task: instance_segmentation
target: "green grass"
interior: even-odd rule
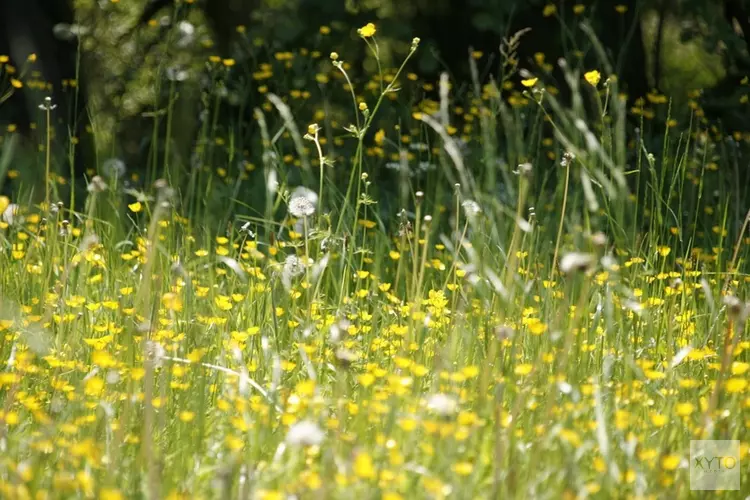
[[[257,115],[264,141],[252,179],[265,191],[254,206],[209,194],[242,192],[250,183],[228,163],[201,170],[184,191],[157,182],[137,204],[110,178],[108,190],[93,187],[81,212],[21,204],[12,222],[0,222],[0,498],[378,498],[689,498],[690,439],[742,439],[748,428],[748,361],[744,304],[746,237],[732,154],[692,113],[682,126],[666,128],[658,158],[645,148],[655,139],[627,130],[626,115],[635,111],[647,133],[650,120],[670,120],[669,102],[648,101],[650,113],[627,109],[612,79],[589,84],[580,68],[568,68],[574,99],[568,107],[543,90],[544,76],[527,88],[506,64],[515,92],[476,82],[463,94],[413,105],[400,96],[415,84],[396,70],[373,78],[372,94],[353,81],[347,122],[335,124],[328,116],[309,128],[277,101]],[[292,189],[303,184],[317,193],[317,200],[293,200]],[[202,139],[217,145],[218,129],[207,126]],[[419,161],[431,162],[435,169],[419,175]],[[387,182],[389,159],[401,168]],[[293,158],[309,158],[309,168],[293,166]],[[376,38],[363,38],[377,56]],[[145,175],[173,178],[166,170]],[[342,64],[338,81],[349,80]]]

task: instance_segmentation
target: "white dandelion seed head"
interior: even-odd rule
[[[154,367],[158,367],[162,366],[164,359],[166,355],[166,351],[162,344],[154,341],[147,341],[146,350],[147,359],[148,359],[153,363]]]
[[[76,24],[58,23],[52,29],[55,38],[65,41],[72,41],[81,36],[88,34],[90,30],[84,26]]]
[[[723,298],[723,302],[727,310],[727,316],[732,320],[736,322],[744,322],[748,315],[748,305],[734,295],[729,294]]]
[[[599,231],[591,235],[591,241],[594,245],[599,247],[603,247],[607,245],[608,241],[607,237],[603,232]]]
[[[564,274],[568,274],[576,272],[583,272],[588,270],[593,267],[597,259],[591,254],[576,252],[570,252],[562,257],[559,267],[561,272]]]
[[[97,235],[93,233],[89,233],[82,239],[79,245],[79,250],[83,252],[89,251],[95,247],[100,243],[100,239]]]
[[[317,424],[313,422],[305,420],[293,424],[288,431],[285,440],[287,444],[294,446],[316,446],[321,444],[325,437],[325,434]]]
[[[521,217],[519,217],[516,222],[518,226],[522,231],[526,233],[530,233],[533,229],[533,226],[525,219]]]
[[[533,169],[533,165],[529,162],[525,162],[518,165],[518,170],[515,172],[521,175],[529,175],[531,174]]]
[[[177,25],[178,37],[177,45],[182,48],[187,47],[192,44],[195,39],[195,27],[192,23],[182,20]]]
[[[106,191],[107,187],[108,187],[106,183],[102,177],[97,175],[93,177],[87,187],[87,191],[91,193],[100,193]]]
[[[291,277],[295,277],[299,276],[304,273],[304,265],[301,259],[295,255],[289,255],[285,260],[284,265],[283,272]]]
[[[565,151],[562,156],[560,163],[561,167],[566,167],[570,165],[575,159],[576,157],[574,153],[570,151]]]
[[[455,414],[458,404],[454,397],[442,393],[438,393],[431,396],[430,397],[427,402],[427,408],[436,414],[443,417],[447,417]]]
[[[347,319],[343,319],[333,323],[330,328],[329,333],[329,340],[333,343],[337,343],[347,334],[348,330],[351,325]]]
[[[118,158],[110,158],[103,163],[102,168],[102,175],[107,178],[114,179],[120,178],[125,174],[127,169],[124,161]]]
[[[317,192],[313,190],[303,186],[299,186],[293,189],[291,193],[291,199],[298,196],[302,196],[306,198],[315,206],[318,202],[319,197]]]
[[[306,196],[300,195],[292,196],[288,204],[289,213],[293,216],[299,218],[312,216],[315,212],[315,205]]]
[[[108,384],[116,384],[120,379],[120,375],[118,371],[114,370],[109,370],[106,375],[106,380]]]
[[[461,203],[467,217],[472,218],[478,216],[482,211],[480,205],[476,201],[472,200],[467,200]]]
[[[46,96],[43,101],[43,103],[38,106],[40,110],[49,111],[56,109],[57,105],[52,103],[52,97],[50,96]]]
[[[639,315],[643,312],[643,305],[639,301],[635,300],[626,300],[623,304],[623,308],[631,311]]]
[[[288,290],[291,288],[292,282],[293,279],[303,274],[306,268],[300,258],[295,255],[290,255],[285,259],[281,275],[281,280],[284,287]]]
[[[180,82],[184,81],[188,79],[189,75],[188,71],[185,70],[178,66],[171,66],[166,69],[166,76],[168,80],[176,82]]]
[[[602,257],[600,261],[603,267],[608,270],[615,271],[616,271],[618,264],[617,260],[612,256],[610,255],[606,255]]]

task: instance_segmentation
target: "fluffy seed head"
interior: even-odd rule
[[[456,412],[457,406],[456,399],[451,396],[441,393],[437,393],[430,397],[427,402],[427,407],[429,410],[442,417],[447,417],[452,415]]]
[[[305,196],[296,195],[298,196],[293,196],[289,202],[288,208],[291,215],[298,218],[312,216],[315,212],[315,205]]]
[[[560,262],[560,271],[564,274],[570,274],[578,272],[586,272],[594,266],[596,259],[594,255],[577,252],[572,252],[563,256]]]
[[[309,421],[301,421],[292,425],[289,430],[285,439],[287,444],[295,446],[316,446],[322,443],[325,436],[324,432],[320,428],[316,423]]]

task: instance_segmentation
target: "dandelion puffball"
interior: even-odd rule
[[[560,262],[560,271],[564,274],[568,274],[576,272],[588,271],[594,264],[596,260],[594,256],[590,254],[576,252],[572,252],[563,256]]]
[[[315,205],[306,196],[298,195],[291,198],[288,205],[289,213],[293,216],[299,218],[312,216],[315,212]]]
[[[321,444],[325,436],[324,432],[320,428],[316,423],[309,421],[301,421],[292,425],[286,435],[286,443],[295,446],[316,446]]]
[[[455,398],[442,393],[437,393],[430,397],[427,402],[427,408],[436,414],[443,417],[447,417],[455,413],[457,406],[457,402]]]

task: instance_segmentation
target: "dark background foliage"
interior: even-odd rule
[[[221,105],[212,122],[225,144],[231,140],[233,148],[210,158],[215,162],[251,162],[259,135],[253,110],[267,104],[265,93],[272,92],[285,97],[294,92],[304,96],[299,103],[291,102],[299,122],[315,120],[315,110],[303,105],[305,92],[324,97],[330,116],[347,107],[346,94],[325,84],[332,73],[328,53],[340,51],[354,80],[362,81],[378,69],[363,44],[354,43],[357,27],[375,21],[383,64],[392,67],[407,54],[412,37],[421,37],[421,48],[409,69],[422,83],[408,98],[413,103],[436,97],[435,84],[441,72],[449,72],[457,100],[472,89],[471,58],[475,57],[481,82],[509,82],[502,88],[507,98],[520,93],[518,82],[526,72],[538,76],[566,97],[567,86],[557,60],[562,57],[581,71],[596,68],[615,74],[633,106],[664,93],[673,98],[672,119],[691,111],[683,103],[700,100],[701,120],[720,134],[750,131],[743,98],[748,86],[741,84],[749,68],[750,6],[746,0],[642,0],[559,2],[536,0],[273,0],[183,1],[159,0],[136,2],[49,0],[0,0],[0,55],[9,54],[12,67],[31,80],[18,90],[6,85],[14,75],[3,72],[6,91],[0,109],[0,122],[20,132],[31,145],[37,143],[46,115],[37,106],[47,94],[58,107],[54,113],[55,145],[80,176],[99,171],[105,157],[116,156],[147,179],[158,175],[148,169],[165,158],[188,169],[203,146],[196,139],[215,99],[209,90],[221,82]],[[174,108],[176,126],[158,118],[168,105]],[[659,116],[646,125],[658,133],[668,117]],[[390,120],[408,111],[395,107],[385,114]],[[233,61],[218,71],[216,61]],[[152,141],[168,133],[170,141]],[[640,116],[633,117],[633,126],[640,126]],[[74,149],[64,138],[74,136]],[[592,33],[602,46],[597,51]],[[213,66],[205,61],[214,55]],[[518,46],[507,46],[515,38]]]

